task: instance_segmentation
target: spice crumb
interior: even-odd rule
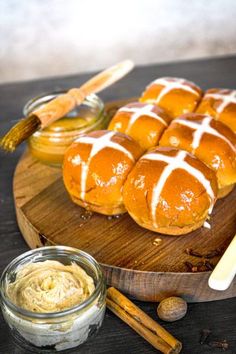
[[[209,251],[205,256],[205,258],[210,259],[210,258],[214,258],[214,257],[222,255],[223,252],[222,249],[218,248],[217,249]]]
[[[192,271],[193,264],[190,262],[186,261],[185,264],[188,270],[188,271]]]
[[[214,269],[214,265],[208,261],[207,262],[206,260],[205,265],[208,270],[213,270]]]
[[[208,329],[204,329],[201,331],[200,344],[204,344],[207,340],[211,332],[212,331]]]
[[[229,345],[227,341],[225,340],[221,341],[212,341],[208,343],[209,346],[213,348],[220,348],[224,350],[227,350],[229,347]]]
[[[185,250],[185,252],[188,256],[189,255],[196,257],[202,258],[204,256],[198,252],[193,250],[194,249],[188,248]]]
[[[154,247],[155,246],[159,246],[162,242],[162,239],[160,238],[155,238],[153,242]]]

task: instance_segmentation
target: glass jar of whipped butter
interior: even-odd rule
[[[16,341],[25,348],[34,352],[60,351],[75,347],[83,343],[97,332],[103,321],[105,310],[106,287],[104,277],[99,264],[88,254],[74,248],[62,246],[50,246],[36,249],[25,253],[13,260],[4,270],[1,279],[1,303],[3,315]]]
[[[76,107],[64,117],[54,122],[44,129],[35,132],[28,140],[29,149],[32,155],[39,160],[44,163],[52,165],[61,165],[62,163],[65,151],[78,136],[96,130],[105,129],[108,123],[107,118],[104,112],[104,103],[97,95],[91,94],[85,98],[82,104]],[[23,109],[23,113],[26,117],[35,110],[44,105],[56,97],[65,93],[67,91],[58,91],[45,94],[43,94],[34,98],[27,102]]]

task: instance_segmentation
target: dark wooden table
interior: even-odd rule
[[[139,95],[144,87],[152,80],[160,76],[172,76],[183,77],[194,81],[203,88],[218,87],[236,88],[236,56],[231,57],[149,66],[137,68],[123,80],[101,94],[102,98],[106,101]],[[185,318],[175,323],[161,323],[165,328],[183,342],[183,354],[220,354],[222,350],[199,344],[200,331],[205,328],[210,328],[212,332],[212,340],[226,339],[230,346],[227,353],[231,354],[236,353],[236,298],[226,300],[206,303],[189,304],[188,312]],[[12,178],[16,164],[24,148],[22,145],[15,153],[11,155],[0,152],[0,266],[1,270],[15,257],[29,249],[21,236],[16,222],[12,194]],[[22,115],[22,107],[30,98],[43,92],[78,86],[91,76],[91,74],[79,75],[0,85],[0,136]],[[75,353],[97,354],[123,354],[153,353],[157,352],[147,343],[111,313],[107,311],[103,326],[96,338],[88,342],[82,348],[75,351]],[[1,316],[0,329],[0,354],[21,354],[30,352],[20,348],[15,344],[8,331],[7,326]],[[156,304],[137,302],[140,307],[156,320]]]

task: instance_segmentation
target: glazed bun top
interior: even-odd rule
[[[199,160],[185,151],[167,147],[155,147],[141,157],[129,175],[125,184],[124,191],[124,202],[127,209],[131,216],[142,226],[155,231],[172,234],[179,234],[189,232],[193,229],[197,223],[204,221],[211,212],[216,199],[217,187],[215,173]],[[187,226],[188,228],[184,231],[177,231]]]
[[[119,109],[112,119],[109,125],[108,129],[118,131],[127,134],[137,141],[144,150],[146,150],[157,145],[159,141],[160,137],[164,130],[168,125],[170,121],[170,117],[166,114],[164,110],[156,105],[137,102],[133,102],[124,106]]]
[[[190,113],[173,120],[162,136],[160,143],[161,146],[170,146],[188,151],[196,156],[208,166],[216,172],[219,188],[223,188],[236,182],[236,135],[225,125],[209,116],[195,113]]]
[[[155,104],[159,106],[165,110],[168,115],[173,119],[182,114],[192,112],[194,111],[201,98],[202,94],[202,90],[198,86],[192,82],[184,79],[171,77],[164,77],[155,80],[148,85],[146,89],[141,96],[140,101],[143,102]]]
[[[63,177],[66,188],[73,200],[84,207],[88,207],[88,209],[111,215],[114,213],[120,213],[126,211],[123,207],[123,199],[122,194],[123,186],[128,174],[143,151],[135,140],[124,134],[106,130],[94,131],[86,135],[79,137],[67,150],[65,154],[63,166]]]
[[[215,88],[216,89],[211,89],[207,90],[197,110],[198,113],[207,114],[211,115],[213,117],[217,120],[219,120],[225,124],[230,128],[236,133],[236,90],[223,89],[219,89]]]

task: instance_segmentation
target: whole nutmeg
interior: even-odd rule
[[[168,322],[172,322],[178,320],[182,318],[186,315],[187,309],[187,304],[185,300],[179,297],[170,297],[165,299],[160,302],[157,308],[157,313],[160,319],[161,319]]]

